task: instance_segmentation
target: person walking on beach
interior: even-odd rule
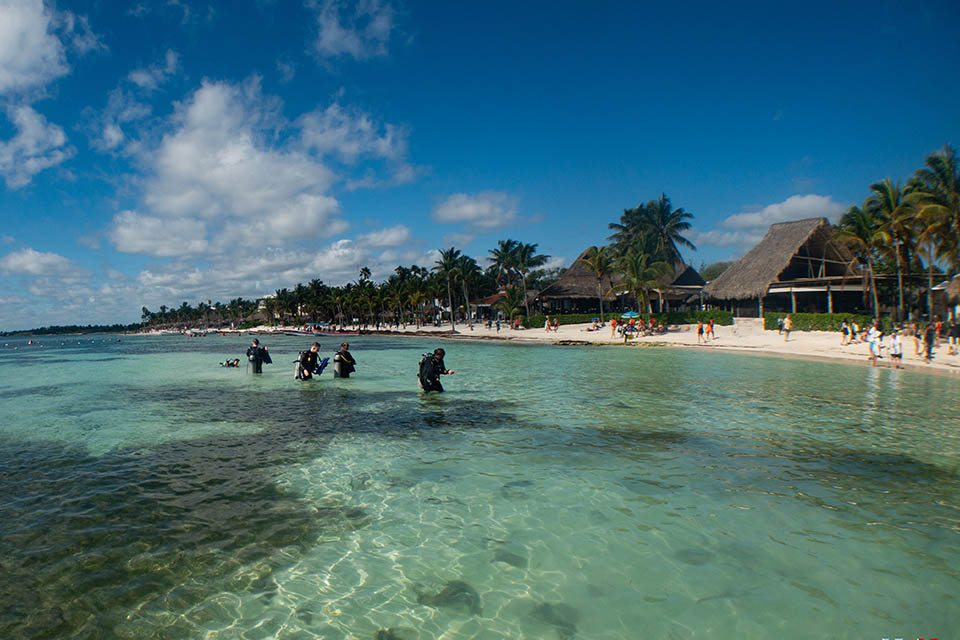
[[[708,320],[706,332],[707,337],[711,340],[715,340],[714,325],[714,321],[712,318]]]
[[[890,355],[893,364],[896,369],[902,368],[901,364],[903,356],[901,335],[902,331],[895,330],[891,336]]]
[[[784,326],[784,319],[782,316],[778,316],[777,321],[778,335],[782,335],[783,330]]]
[[[929,322],[926,327],[924,334],[925,357],[924,358],[926,363],[931,363],[932,361],[933,350],[936,339],[936,326],[934,322]]]
[[[876,367],[877,365],[877,358],[881,357],[880,352],[881,347],[880,343],[882,335],[877,326],[876,322],[868,329],[867,338],[869,347],[871,366]]]
[[[702,342],[704,338],[704,325],[702,320],[698,320],[697,333],[698,345]]]
[[[334,356],[334,377],[345,378],[349,378],[351,373],[355,370],[356,361],[349,351],[349,343],[345,342],[340,345],[340,347]]]
[[[847,320],[845,318],[841,325],[841,346],[845,346],[849,341],[850,327]]]
[[[268,364],[272,362],[266,347],[259,344],[259,340],[254,338],[251,345],[246,352],[253,374],[262,374],[262,366],[265,362]]]
[[[551,323],[549,315],[545,315],[545,321],[544,326],[545,332],[549,333],[551,329]]]
[[[960,323],[958,323],[958,319],[955,315],[951,321],[950,320],[948,339],[949,342],[948,355],[960,355]]]
[[[611,331],[611,339],[615,338],[616,336],[617,321],[616,319],[612,319],[610,323]]]
[[[553,329],[554,333],[557,333],[559,330],[559,321],[557,317],[555,316],[552,321]]]
[[[785,342],[789,340],[789,335],[792,328],[793,321],[791,315],[788,313],[786,317],[783,321],[782,329],[784,334],[784,340]]]
[[[440,375],[453,375],[455,371],[446,369],[444,362],[445,351],[441,348],[437,348],[430,354],[428,354],[421,359],[418,376],[419,384],[420,388],[427,392],[434,391],[441,392],[445,391],[440,381]]]
[[[501,328],[501,322],[499,318],[496,321],[496,331],[499,335]]]

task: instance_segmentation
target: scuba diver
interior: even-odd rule
[[[329,360],[327,357],[320,361],[318,355],[320,344],[314,341],[309,350],[301,352],[299,357],[296,361],[295,374],[295,379],[302,380],[310,380],[315,375],[319,376],[322,372]]]
[[[437,348],[431,353],[425,354],[421,359],[419,368],[418,381],[420,388],[427,392],[432,391],[443,392],[444,390],[440,381],[440,375],[452,375],[455,371],[446,369],[443,359],[446,352],[441,348]]]
[[[356,360],[352,356],[348,350],[350,344],[344,341],[334,356],[334,377],[349,378],[351,373],[355,371]]]
[[[236,368],[239,366],[240,358],[236,358],[232,360],[227,360],[219,364],[222,367]]]
[[[272,364],[272,360],[266,347],[259,346],[259,340],[255,338],[246,353],[254,374],[262,374],[262,364]]]

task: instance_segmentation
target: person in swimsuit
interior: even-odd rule
[[[697,334],[698,344],[702,343],[704,336],[704,329],[703,320],[699,320],[697,327]]]

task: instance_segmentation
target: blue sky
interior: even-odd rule
[[[835,220],[849,205],[861,202],[874,179],[908,177],[936,148],[960,142],[958,67],[960,7],[956,2],[770,3],[489,3],[293,0],[127,2],[0,0],[0,330],[64,323],[136,322],[141,307],[256,296],[317,277],[332,285],[355,279],[362,265],[382,279],[398,264],[432,265],[436,248],[454,245],[479,259],[503,237],[533,242],[559,266],[605,238],[623,210],[664,193],[696,217],[690,237],[699,249],[684,256],[694,266],[739,256],[774,222],[822,214]]]

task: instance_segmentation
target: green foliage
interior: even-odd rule
[[[703,279],[708,282],[716,278],[729,268],[734,263],[730,261],[719,261],[708,265],[701,270],[700,274]]]
[[[0,332],[0,336],[8,337],[21,336],[50,335],[82,334],[103,333],[115,333],[134,332],[139,331],[141,327],[140,322],[127,325],[123,324],[101,325],[84,325],[50,326],[21,331],[10,331]]]
[[[812,313],[791,313],[791,317],[793,322],[792,331],[840,331],[841,325],[844,320],[856,322],[863,332],[873,321],[873,317],[868,315]],[[764,330],[777,330],[777,319],[787,317],[785,313],[768,312],[764,314]],[[881,319],[883,329],[886,333],[891,330],[893,324],[890,318]]]

